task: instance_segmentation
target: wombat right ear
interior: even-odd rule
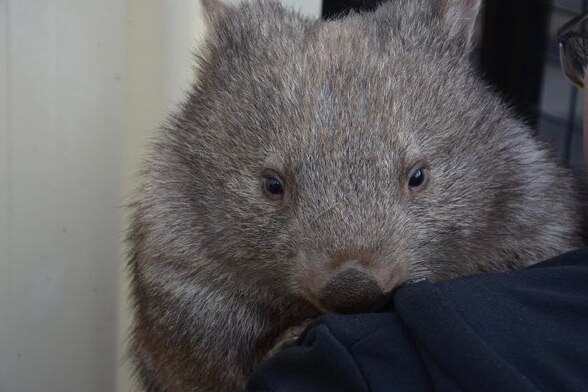
[[[451,38],[459,40],[464,44],[466,50],[469,50],[477,16],[481,7],[482,0],[438,0],[438,11],[441,17],[443,25]]]

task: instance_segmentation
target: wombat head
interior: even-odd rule
[[[204,285],[235,291],[248,300],[294,296],[303,298],[324,311],[355,311],[364,309],[406,279],[424,277],[438,279],[485,270],[503,270],[529,264],[570,248],[578,243],[578,209],[573,198],[574,179],[557,165],[493,92],[476,75],[468,61],[470,40],[480,0],[394,0],[369,13],[353,14],[334,21],[309,20],[270,1],[251,1],[234,8],[211,0],[204,0],[211,32],[198,62],[200,76],[184,105],[167,125],[151,159],[140,205],[145,252],[159,263],[167,263],[180,273],[191,274]]]

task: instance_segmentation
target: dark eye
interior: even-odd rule
[[[408,182],[409,189],[413,191],[417,191],[423,189],[427,182],[427,170],[423,167],[418,167],[410,171]]]
[[[271,170],[264,170],[262,177],[262,185],[265,193],[267,197],[274,200],[278,200],[282,198],[284,193],[284,187],[283,182],[279,175],[275,172]]]

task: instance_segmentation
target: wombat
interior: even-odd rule
[[[581,208],[575,178],[560,166],[492,89],[481,80],[469,61],[472,32],[480,0],[393,0],[368,13],[352,13],[338,20],[311,20],[268,0],[250,1],[232,7],[215,0],[203,0],[209,22],[209,36],[197,62],[200,75],[180,109],[165,124],[145,167],[128,234],[135,317],[132,339],[135,364],[146,391],[222,391],[243,386],[253,370],[276,345],[307,321],[325,313],[367,312],[382,296],[409,279],[427,278],[433,281],[487,271],[506,271],[523,267],[581,245]]]

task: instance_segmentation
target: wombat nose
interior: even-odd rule
[[[337,272],[329,282],[321,289],[319,293],[321,304],[328,309],[341,313],[358,313],[368,311],[384,294],[374,278],[367,273],[359,269],[352,267],[348,267]]]

